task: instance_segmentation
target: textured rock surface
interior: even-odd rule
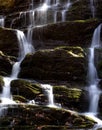
[[[40,50],[35,53],[36,54],[31,55],[27,55],[26,57],[21,64],[21,70],[19,74],[19,77],[25,78],[29,78],[37,80],[59,80],[66,81],[66,80],[70,82],[76,81],[77,82],[85,82],[86,72],[85,63],[85,58],[83,49],[79,47],[64,47],[60,48],[45,50]],[[80,65],[80,69],[79,67]]]
[[[56,46],[60,46],[65,45],[74,46],[89,47],[91,42],[91,40],[93,33],[94,29],[98,26],[100,22],[98,20],[94,20],[94,19],[92,20],[82,20],[67,22],[63,22],[55,24],[51,24],[44,26],[36,28],[33,29],[33,39],[35,48],[52,48]]]
[[[9,57],[5,55],[0,51],[0,75],[6,76],[11,74],[12,66],[12,62],[10,58],[11,57]]]
[[[93,120],[79,114],[73,111],[61,109],[56,108],[52,108],[37,106],[28,106],[22,105],[24,106],[13,107],[15,108],[9,108],[7,113],[6,117],[0,119],[1,126],[3,127],[3,126],[7,127],[10,126],[11,123],[14,119],[14,127],[20,126],[18,127],[20,128],[25,126],[32,127],[38,130],[38,128],[42,128],[40,129],[43,130],[43,126],[44,127],[47,125],[51,126],[53,128],[52,126],[61,128],[60,127],[64,126],[68,128],[91,128],[96,123]],[[12,114],[13,111],[13,116]]]
[[[16,36],[16,31],[11,29],[4,28],[0,28],[0,50],[4,52],[2,53],[12,56],[18,56],[18,52],[19,50],[18,45],[19,47],[18,43],[17,34]]]

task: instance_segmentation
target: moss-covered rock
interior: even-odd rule
[[[32,83],[28,81],[22,80],[18,79],[20,80],[13,80],[11,83],[11,92],[14,96],[14,98],[13,96],[14,100],[22,102],[29,102],[27,101],[32,100],[36,98],[36,96],[40,95],[42,93],[42,89],[39,84],[35,83]]]
[[[80,111],[85,111],[87,110],[89,105],[88,106],[88,101],[86,97],[88,96],[86,91],[84,90],[83,90],[76,88],[69,88],[65,86],[60,86],[61,85],[57,86],[54,86],[53,90],[54,96],[55,103],[56,102],[60,104],[61,104],[62,107],[64,107],[74,110],[78,111],[82,112]]]
[[[86,74],[86,70],[85,63],[86,65],[85,58],[85,57],[83,49],[79,47],[63,47],[59,48],[46,50],[40,50],[36,52],[36,53],[32,55],[32,54],[27,55],[23,61],[22,60],[21,66],[21,70],[19,74],[19,77],[25,78],[29,78],[37,80],[53,80],[66,81],[71,82],[76,81],[81,83],[81,82],[85,83]],[[79,67],[80,65],[80,69]]]
[[[52,127],[57,129],[57,126],[60,129],[64,127],[64,126],[68,128],[92,128],[95,123],[93,120],[88,118],[88,117],[80,115],[77,113],[73,111],[61,109],[56,108],[52,108],[37,106],[28,106],[22,105],[24,106],[19,106],[12,108],[9,107],[7,112],[6,117],[0,118],[1,127],[6,126],[10,126],[11,123],[14,119],[14,127],[16,128],[17,126],[21,127],[28,126],[38,129],[38,128],[42,128],[40,129],[42,130],[46,128],[50,128],[49,129]]]

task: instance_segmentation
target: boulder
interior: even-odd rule
[[[36,49],[43,48],[53,48],[57,46],[61,46],[65,45],[70,46],[79,46],[85,48],[85,47],[89,47],[91,43],[92,36],[95,28],[100,24],[100,21],[95,19],[92,19],[88,20],[80,20],[64,22],[54,24],[50,24],[43,26],[39,27],[35,27],[33,30],[33,34],[32,39],[33,39],[33,43]]]
[[[39,84],[35,83],[31,83],[31,82],[24,80],[19,80],[21,79],[17,80],[13,80],[11,83],[11,92],[13,96],[14,94],[14,100],[16,100],[22,102],[26,102],[32,100],[36,98],[36,96],[40,95],[42,93],[42,89]]]
[[[4,52],[3,53],[10,56],[14,56],[18,57],[19,47],[17,46],[19,46],[17,37],[16,32],[16,30],[14,30],[6,28],[0,28],[0,50]]]
[[[0,51],[0,75],[6,76],[11,74],[12,68],[12,62],[9,56],[4,55],[3,52]]]
[[[59,108],[52,108],[37,106],[32,106],[26,105],[20,106],[22,105],[15,107],[9,107],[7,112],[6,117],[4,117],[0,119],[1,127],[9,127],[13,120],[14,124],[14,128],[18,127],[23,129],[27,127],[28,127],[29,130],[29,127],[38,130],[40,128],[41,130],[45,129],[46,130],[50,130],[52,128],[60,128],[57,130],[64,128],[64,127],[70,129],[70,128],[75,129],[79,128],[82,129],[89,129],[93,127],[95,123],[93,120],[85,116],[81,115],[80,115],[77,113],[76,112]]]
[[[64,86],[60,85],[58,86],[54,86],[53,90],[55,103],[62,104],[60,105],[64,108],[67,108],[73,110],[75,110],[81,112],[86,112],[84,111],[88,110],[89,106],[88,98],[88,94],[87,91],[86,91],[82,89],[76,88],[71,88],[73,87],[69,88],[68,86],[62,85]]]
[[[21,65],[21,69],[19,75],[19,77],[24,78],[30,78],[36,80],[50,80],[50,82],[53,81],[68,81],[70,84],[70,82],[85,83],[86,75],[86,62],[84,52],[82,48],[78,47],[63,47],[59,48],[43,50],[36,51],[35,54],[28,54],[22,62]]]

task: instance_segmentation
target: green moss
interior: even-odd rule
[[[9,8],[13,6],[14,5],[14,1],[16,0],[0,0],[0,7]]]
[[[65,95],[69,98],[72,98],[74,101],[74,99],[79,100],[80,96],[81,96],[82,92],[80,89],[74,88],[68,88],[64,86],[54,86],[54,93],[57,93],[58,95],[63,94],[61,95]]]

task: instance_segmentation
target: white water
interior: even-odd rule
[[[55,107],[54,98],[53,93],[53,89],[51,85],[45,84],[41,84],[41,86],[45,91],[47,95],[48,99],[48,106]]]
[[[4,27],[5,21],[4,17],[1,15],[0,16],[0,27]]]
[[[93,36],[91,46],[89,49],[89,57],[88,70],[88,74],[89,88],[90,104],[89,112],[97,113],[98,107],[98,103],[101,91],[99,90],[98,85],[98,81],[99,81],[97,73],[95,66],[95,62],[94,64],[95,58],[95,48],[99,48],[101,45],[100,35],[101,27],[102,25],[100,24],[95,30]]]
[[[20,64],[21,62],[24,58],[26,54],[31,53],[32,53],[32,45],[28,43],[24,34],[22,31],[16,30],[17,37],[19,42],[19,58],[18,56],[19,61],[14,64],[13,67],[12,72],[10,76],[11,77],[4,77],[4,83],[5,83],[3,87],[3,91],[0,97],[1,97],[2,103],[0,104],[14,104],[16,103],[12,100],[12,96],[10,92],[10,84],[12,80],[17,79],[18,74],[20,70]]]
[[[95,65],[95,48],[97,48],[101,47],[101,43],[100,36],[102,24],[100,24],[95,30],[93,36],[91,46],[89,49],[89,56],[88,71],[88,81],[89,87],[88,85],[89,89],[89,102],[90,100],[89,113],[85,115],[87,115],[94,119],[97,123],[97,124],[93,129],[93,130],[97,130],[98,128],[102,127],[102,121],[96,117],[98,113],[98,104],[101,92],[101,91],[98,87],[99,80],[98,78],[97,71]]]
[[[68,0],[68,1],[64,8],[66,9],[62,10],[62,20],[63,22],[66,21],[66,11],[68,11],[72,4],[71,4],[70,0]]]
[[[94,0],[90,0],[90,5],[93,18],[95,17],[95,1]]]

